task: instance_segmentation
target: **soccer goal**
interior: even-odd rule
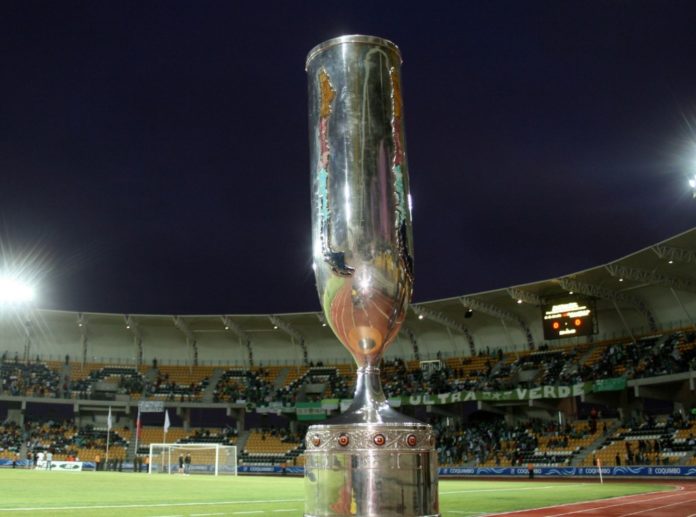
[[[181,473],[190,474],[237,475],[237,447],[212,443],[189,443],[185,444],[173,443],[151,443],[149,451],[149,462],[148,473],[176,474]],[[180,460],[184,467],[180,469]]]

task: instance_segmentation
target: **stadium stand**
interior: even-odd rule
[[[232,401],[243,400],[252,404],[256,404],[270,401],[274,390],[273,385],[267,377],[267,373],[263,369],[259,370],[229,369],[223,373],[215,388],[214,395],[214,401],[218,402],[223,401]]]
[[[625,423],[613,434],[605,439],[600,448],[584,461],[584,465],[596,465],[598,460],[604,465],[666,465],[678,463],[690,462],[696,453],[696,441],[693,436],[696,429],[696,422],[687,419],[680,413],[675,413],[671,415],[664,415],[656,418],[652,415],[647,415],[644,422],[638,423],[633,420]]]
[[[615,262],[565,277],[512,288],[425,303],[429,316],[422,319],[410,311],[406,318],[410,338],[397,338],[380,368],[384,391],[405,412],[435,425],[439,460],[444,465],[479,466],[591,466],[599,462],[605,465],[696,465],[696,326],[690,314],[696,314],[695,230]],[[145,454],[150,443],[163,442],[163,411],[166,406],[173,421],[165,440],[237,444],[242,464],[302,464],[302,434],[312,421],[299,413],[301,403],[309,409],[304,416],[323,418],[340,411],[340,401],[352,397],[356,367],[315,312],[278,316],[296,331],[292,339],[275,329],[268,316],[181,316],[200,337],[195,353],[169,315],[128,317],[140,326],[142,350],[134,350],[133,334],[124,330],[124,316],[35,310],[30,316],[41,323],[28,335],[11,312],[0,313],[0,346],[6,349],[0,360],[0,459],[11,460],[42,450],[52,450],[57,458],[78,457],[89,461],[106,459],[106,411],[112,406],[118,423],[111,431],[109,457],[128,464],[137,453]],[[577,291],[598,316],[590,335],[551,340],[543,334],[541,313],[553,300],[570,296],[569,291]],[[242,334],[231,335],[224,322],[233,320]],[[144,408],[139,436],[135,431],[140,407]],[[307,357],[297,344],[297,336],[303,336]],[[548,396],[560,387],[566,389],[563,396]],[[502,391],[516,395],[501,400]],[[617,271],[626,276],[619,286]]]
[[[60,377],[57,372],[51,369],[43,362],[21,362],[18,360],[8,361],[4,358],[0,364],[0,393],[9,394],[15,396],[52,397],[58,397],[60,389]]]
[[[284,430],[276,430],[254,429],[250,433],[243,451],[239,456],[240,464],[267,465],[296,465],[297,458],[301,455],[304,450],[304,445],[300,436],[290,434]]]

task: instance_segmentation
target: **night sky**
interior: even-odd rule
[[[338,35],[360,33],[386,37],[400,46],[404,59],[402,73],[408,155],[414,204],[415,301],[423,301],[510,286],[570,273],[610,261],[694,227],[696,207],[686,180],[696,172],[696,1],[488,1],[424,2],[41,1],[18,0],[0,4],[0,250],[3,262],[39,282],[39,307],[92,312],[179,314],[281,313],[320,310],[311,269],[308,143],[305,56],[314,45]]]

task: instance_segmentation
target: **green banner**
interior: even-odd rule
[[[325,410],[329,411],[333,410],[337,410],[339,408],[340,400],[341,399],[323,399],[321,402],[321,407]]]
[[[616,391],[625,390],[627,381],[626,377],[619,377],[604,379],[599,379],[595,381],[591,391],[595,392]]]
[[[508,401],[550,399],[558,399],[579,396],[591,391],[592,383],[580,383],[570,386],[541,386],[534,388],[519,388],[503,391],[465,391],[433,395],[429,394],[419,394],[401,398],[401,405],[436,405],[470,401]]]
[[[307,421],[317,421],[326,419],[326,409],[322,405],[322,401],[317,402],[300,402],[296,403],[295,407],[298,420]]]
[[[581,383],[569,386],[541,386],[534,388],[518,388],[502,391],[476,391],[472,390],[438,394],[419,394],[401,397],[393,397],[389,399],[390,406],[395,407],[410,405],[440,405],[471,401],[485,401],[489,402],[504,401],[516,401],[546,399],[560,399],[579,396],[593,392],[625,389],[626,379],[622,377],[593,382]],[[339,409],[344,412],[353,400],[325,399],[319,402],[300,402],[295,405],[298,420],[309,421],[325,420],[328,412]]]

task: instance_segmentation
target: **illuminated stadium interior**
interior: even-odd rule
[[[438,433],[438,455],[442,468],[563,467],[603,465],[696,465],[695,410],[696,315],[696,233],[696,228],[612,262],[559,278],[413,305],[398,338],[387,353],[381,371],[385,393],[400,410],[433,424]],[[352,396],[355,366],[318,313],[180,316],[77,313],[39,310],[26,303],[11,303],[1,306],[0,460],[4,466],[30,461],[37,453],[51,450],[56,461],[79,457],[86,468],[129,470],[142,468],[150,443],[167,442],[236,444],[240,470],[253,467],[302,472],[303,433],[308,424],[336,414]],[[544,326],[551,313],[555,322],[566,319],[571,331],[545,337]],[[106,464],[107,418],[109,407],[113,413],[109,458]],[[172,424],[163,437],[164,408]],[[143,410],[137,418],[143,402],[154,404],[154,412]]]

